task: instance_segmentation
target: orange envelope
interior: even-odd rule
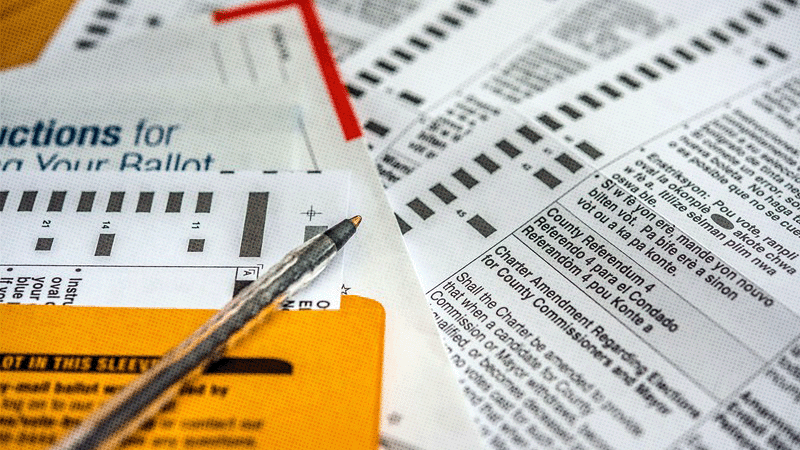
[[[123,448],[161,448],[184,449],[221,448],[295,449],[377,449],[378,443],[384,324],[384,310],[378,302],[357,296],[343,296],[340,311],[275,311],[268,320],[198,378],[184,385],[176,399],[123,444]],[[51,307],[31,305],[4,305],[0,307],[0,328],[3,336],[0,346],[0,448],[45,448],[126,383],[153,364],[167,350],[181,341],[216,311],[208,310],[85,307]]]
[[[0,71],[21,65],[33,63],[43,51],[76,0],[3,0],[0,10],[0,42],[2,42],[0,54]]]

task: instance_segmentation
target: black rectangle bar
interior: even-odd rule
[[[781,10],[776,6],[768,2],[765,1],[761,3],[762,8],[768,12],[776,16],[782,15],[781,14]]]
[[[372,84],[378,84],[381,80],[379,77],[371,73],[364,71],[362,71],[358,73],[358,77]]]
[[[54,240],[54,238],[38,238],[37,241],[35,248],[35,251],[49,251],[52,249],[52,245]]]
[[[690,42],[694,47],[706,53],[710,53],[714,50],[713,47],[704,41],[698,38],[693,38]]]
[[[533,175],[551,189],[553,189],[558,186],[562,181],[556,177],[546,169],[542,168]]]
[[[436,37],[437,38],[442,39],[446,38],[446,34],[444,31],[439,28],[432,25],[427,25],[424,29],[427,33]]]
[[[512,144],[506,140],[501,140],[494,145],[498,148],[511,158],[516,157],[522,152]]]
[[[694,55],[685,49],[681,47],[677,47],[673,49],[674,53],[683,59],[688,62],[694,62],[696,58]]]
[[[97,17],[102,19],[111,20],[116,20],[117,18],[117,14],[115,11],[107,10],[98,10],[96,13]]]
[[[373,132],[383,138],[390,130],[389,128],[369,119],[364,126],[365,129]]]
[[[563,103],[557,107],[558,110],[567,116],[571,119],[575,120],[579,119],[584,116],[582,113],[567,103]]]
[[[617,77],[619,81],[626,85],[627,86],[632,89],[637,89],[641,87],[641,83],[640,83],[628,75],[626,74],[619,74]]]
[[[435,213],[434,211],[418,198],[414,198],[413,200],[407,203],[407,206],[413,210],[419,217],[425,220]]]
[[[154,198],[154,192],[140,192],[138,197],[137,206],[135,211],[138,213],[147,213],[151,212],[152,205]]]
[[[727,44],[730,43],[730,38],[719,30],[717,29],[711,29],[708,34],[719,42],[723,44]]]
[[[542,138],[542,136],[536,132],[526,125],[524,125],[519,128],[515,130],[518,133],[531,143],[534,144],[538,143]]]
[[[470,189],[476,185],[478,181],[462,168],[459,168],[456,172],[452,173],[452,176],[468,189]]]
[[[476,14],[476,10],[471,6],[465,3],[458,3],[456,7],[459,10],[466,14],[470,15],[474,15]]]
[[[565,168],[571,172],[575,173],[583,167],[581,163],[577,161],[567,154],[566,153],[562,153],[554,159]]]
[[[413,36],[408,39],[409,44],[416,47],[421,50],[428,50],[430,47],[430,43],[422,39],[415,36]]]
[[[350,84],[346,84],[346,88],[348,92],[351,96],[355,98],[359,98],[364,95],[364,91],[363,90],[354,86]]]
[[[578,100],[579,100],[593,109],[597,109],[602,107],[602,103],[587,93],[585,93],[578,96]]]
[[[195,213],[210,213],[213,197],[213,192],[199,192],[195,209]]]
[[[481,154],[474,158],[474,161],[480,165],[484,169],[491,174],[501,167],[485,154],[481,152]]]
[[[476,214],[466,222],[470,225],[484,237],[488,237],[496,231],[496,229],[480,216]]]
[[[75,42],[75,44],[76,48],[80,50],[84,50],[92,48],[96,45],[96,41],[92,41],[83,39],[81,39]]]
[[[670,71],[674,71],[677,70],[678,66],[672,61],[663,56],[659,56],[655,58],[655,61],[663,67]]]
[[[86,31],[91,34],[104,35],[108,33],[108,27],[102,25],[94,24],[90,24],[86,26]]]
[[[203,252],[204,248],[205,239],[189,239],[187,248],[187,252]]]
[[[326,231],[328,227],[323,225],[319,226],[308,225],[304,227],[304,242]]]
[[[788,53],[787,53],[773,44],[766,46],[766,50],[773,55],[779,58],[780,59],[787,59],[788,57]]]
[[[22,212],[28,212],[32,211],[35,204],[35,202],[38,192],[36,191],[24,191],[19,203],[17,211]]]
[[[429,190],[440,199],[443,203],[448,204],[457,198],[456,196],[443,185],[441,183],[437,183],[437,184],[430,188]]]
[[[8,197],[9,191],[0,191],[0,211],[3,211]]]
[[[109,198],[106,210],[106,212],[121,212],[124,200],[125,192],[119,191],[114,191],[116,192],[111,192]]]
[[[784,2],[785,3],[791,6],[796,7],[798,4],[798,0],[783,0]]]
[[[766,66],[767,62],[767,60],[766,60],[760,56],[755,56],[752,58],[752,62],[756,65],[762,67]]]
[[[763,18],[760,16],[749,10],[744,12],[744,17],[753,23],[760,26],[763,26],[764,22],[765,22]]]
[[[423,103],[423,99],[417,95],[414,94],[408,91],[402,91],[399,96],[400,98],[408,101],[416,105],[421,105],[419,104]]]
[[[93,203],[97,192],[89,191],[83,191],[80,196],[79,201],[77,208],[77,212],[91,212],[93,207]]]
[[[731,19],[726,22],[726,23],[730,29],[741,35],[743,35],[747,34],[748,30],[742,25],[738,22],[735,20]]]
[[[401,217],[396,214],[395,213],[395,217],[400,228],[401,234],[405,234],[413,228],[405,222]]]
[[[614,99],[618,98],[622,96],[621,92],[613,88],[611,85],[607,84],[602,84],[598,86],[598,90],[599,90],[610,97]]]
[[[387,61],[383,59],[380,59],[375,62],[375,66],[387,72],[391,73],[395,73],[397,70],[397,66],[394,65]]]
[[[543,114],[537,117],[538,121],[552,130],[555,131],[562,127],[561,123],[557,121],[547,114]]]
[[[62,212],[63,206],[67,192],[65,191],[52,191],[47,210],[49,212]]]
[[[239,256],[242,257],[260,257],[264,234],[269,192],[250,192],[249,195],[243,230]]]
[[[395,48],[392,50],[392,54],[406,62],[412,62],[414,58],[413,54],[409,53],[403,49],[399,48]]]
[[[255,280],[235,280],[234,285],[234,287],[232,295],[234,297],[242,290],[246,287],[250,285]]]
[[[95,252],[95,256],[110,256],[112,250],[115,234],[100,234],[97,243]]]
[[[636,67],[638,72],[644,75],[648,78],[652,80],[656,80],[660,77],[659,74],[649,67],[643,64],[642,64]]]
[[[441,21],[451,26],[456,27],[460,27],[461,25],[461,21],[454,17],[450,15],[446,14],[442,14],[440,17]]]
[[[169,192],[167,204],[165,210],[166,213],[180,213],[182,205],[182,201],[184,193],[182,192]]]
[[[603,155],[603,153],[586,141],[583,141],[576,145],[576,147],[588,156],[593,159],[597,159],[599,157]]]

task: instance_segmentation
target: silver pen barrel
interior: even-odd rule
[[[150,369],[138,377],[105,403],[60,441],[50,449],[55,450],[109,450],[117,447],[123,439],[137,429],[174,397],[181,387],[180,382],[187,381],[200,374],[229,348],[244,336],[285,299],[307,284],[323,270],[340,248],[354,232],[361,219],[356,216],[309,240],[289,253],[254,282],[245,288],[202,326],[180,344],[171,350]]]

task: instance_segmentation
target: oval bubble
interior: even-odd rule
[[[717,224],[721,227],[729,230],[734,228],[734,226],[732,222],[731,222],[726,218],[725,217],[718,214],[711,214],[711,219]]]

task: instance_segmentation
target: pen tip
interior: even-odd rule
[[[362,216],[358,215],[351,218],[350,221],[355,227],[358,227],[362,220]]]

